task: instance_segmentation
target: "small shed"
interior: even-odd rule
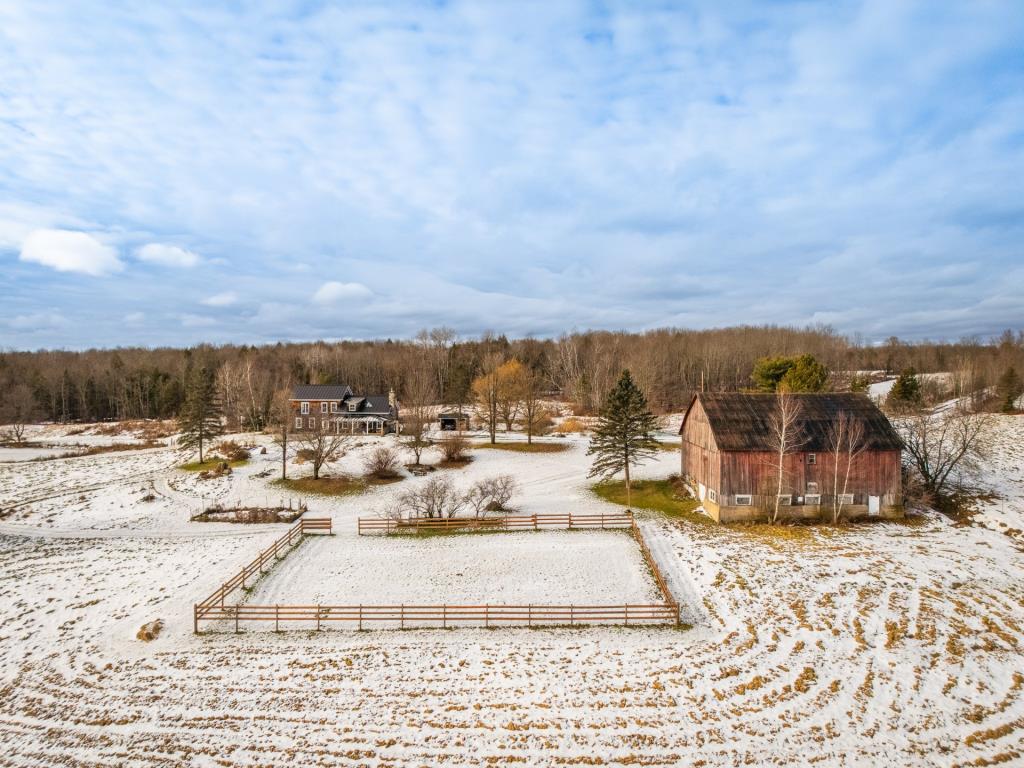
[[[439,422],[441,431],[464,431],[469,429],[469,415],[459,411],[447,411],[439,414]]]

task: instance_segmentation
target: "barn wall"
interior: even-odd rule
[[[695,485],[702,484],[717,491],[720,485],[721,471],[721,457],[705,412],[700,402],[696,400],[688,411],[681,429],[682,444],[681,449],[681,474]]]

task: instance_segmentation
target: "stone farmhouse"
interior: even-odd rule
[[[398,431],[399,417],[399,405],[393,390],[384,395],[357,395],[347,385],[300,385],[293,388],[291,403],[293,414],[293,429],[298,432],[320,429],[337,434],[385,434]]]

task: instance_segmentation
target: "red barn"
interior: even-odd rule
[[[798,444],[793,452],[785,454],[783,489],[779,497],[782,517],[808,519],[830,516],[838,493],[844,519],[864,516],[893,518],[902,517],[901,452],[903,443],[884,414],[865,396],[847,393],[789,395],[799,403],[800,417],[795,429]],[[773,444],[771,420],[778,407],[775,394],[702,393],[695,396],[685,414],[680,430],[682,441],[681,472],[696,490],[707,514],[719,522],[763,520],[774,507],[778,487],[776,450]],[[840,414],[860,424],[863,436],[857,456],[834,449],[831,433]]]

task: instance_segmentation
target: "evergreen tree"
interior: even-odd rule
[[[922,400],[922,395],[919,381],[913,368],[908,368],[903,371],[894,383],[887,398],[887,404],[891,407],[897,409],[904,409],[919,406]]]
[[[656,419],[649,410],[646,398],[634,382],[628,370],[624,370],[614,389],[610,392],[603,407],[587,453],[596,456],[588,476],[608,479],[622,470],[625,474],[625,484],[627,496],[627,508],[631,507],[631,489],[630,468],[655,455],[658,445],[652,434],[656,427]]]
[[[759,390],[766,392],[775,392],[783,379],[794,366],[795,360],[791,357],[779,356],[777,357],[765,357],[758,360],[755,364],[752,374],[752,378]]]
[[[203,460],[204,443],[221,434],[223,430],[221,406],[217,389],[215,373],[203,365],[196,367],[190,365],[186,373],[186,384],[185,399],[179,415],[178,422],[180,433],[179,444],[184,448],[198,447],[200,464]]]
[[[1024,393],[1024,383],[1012,365],[1003,373],[997,384],[997,393],[1000,405],[1000,409],[1005,413],[1010,413],[1016,411],[1016,402]]]
[[[793,364],[785,374],[780,382],[780,386],[790,393],[808,393],[824,391],[827,386],[829,373],[827,368],[813,356],[808,353],[793,360]]]

